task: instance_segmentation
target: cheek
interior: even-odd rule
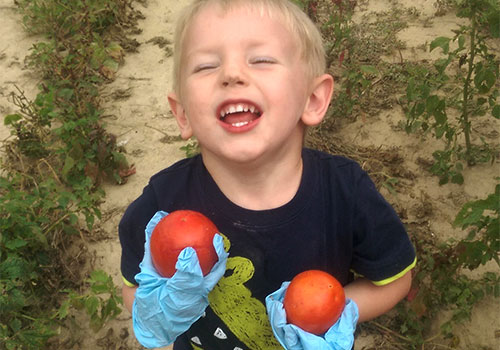
[[[296,119],[300,119],[305,108],[307,99],[306,93],[307,94],[306,90],[299,85],[291,85],[294,84],[300,84],[300,82],[289,83],[290,88],[283,90],[281,94],[281,99],[283,107],[287,109]],[[292,88],[294,86],[297,88]]]
[[[207,98],[203,96],[204,95],[199,92],[203,89],[197,88],[189,88],[183,90],[183,101],[186,112],[188,119],[194,119],[198,118],[198,115],[202,114],[206,114],[209,106]]]
[[[306,99],[307,91],[308,80],[301,73],[299,69],[296,69],[282,77],[282,79],[275,81],[275,89],[279,93],[286,99],[294,102],[294,105],[299,104]]]

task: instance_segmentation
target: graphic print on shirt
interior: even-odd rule
[[[232,257],[227,260],[226,270],[232,271],[231,275],[222,277],[221,279],[209,295],[210,306],[216,314],[239,340],[253,350],[262,350],[283,349],[273,335],[273,334],[266,311],[265,305],[257,299],[252,297],[251,291],[243,284],[253,277],[254,267],[252,263],[249,259],[242,257]]]
[[[251,260],[241,256],[229,257],[226,264],[226,274],[221,278],[216,286],[208,295],[210,307],[213,311],[230,331],[244,344],[251,350],[282,350],[283,348],[275,338],[270,325],[265,306],[261,301],[253,297],[251,291],[243,284],[252,278],[255,270]],[[203,350],[202,344],[194,344],[191,340],[191,344],[195,350]],[[230,244],[229,240],[223,235],[225,248],[227,252]]]

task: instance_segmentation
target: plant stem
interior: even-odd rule
[[[462,127],[464,132],[466,147],[466,159],[468,164],[471,165],[474,163],[472,158],[470,134],[470,130],[469,113],[468,107],[470,95],[469,90],[471,83],[471,79],[474,67],[474,62],[476,51],[475,43],[476,37],[476,9],[472,6],[470,21],[471,19],[470,40],[470,56],[468,62],[468,69],[467,76],[464,83],[463,97],[462,114]]]
[[[406,342],[411,342],[411,339],[400,334],[379,323],[376,321],[369,322],[378,328],[398,338]]]
[[[71,212],[67,212],[64,216],[61,217],[51,225],[43,230],[43,235],[46,236],[52,229],[58,225],[63,221],[70,216]]]

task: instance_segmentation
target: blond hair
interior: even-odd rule
[[[325,55],[321,34],[315,25],[307,15],[296,5],[288,0],[195,0],[183,10],[178,18],[174,38],[173,90],[179,94],[181,76],[180,72],[183,58],[183,44],[188,28],[198,13],[207,6],[211,4],[218,4],[222,10],[226,12],[239,6],[245,6],[252,10],[256,10],[262,15],[266,14],[271,18],[277,18],[283,23],[297,39],[298,46],[301,51],[301,57],[307,66],[306,72],[311,79],[324,73],[326,68]]]

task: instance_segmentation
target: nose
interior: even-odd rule
[[[245,85],[245,83],[243,79],[238,75],[229,75],[225,77],[224,76],[222,83],[223,86],[226,87],[236,85]]]
[[[236,62],[227,62],[223,67],[222,71],[221,80],[221,84],[223,87],[238,86],[243,86],[247,85],[248,81],[245,71],[244,64]]]

